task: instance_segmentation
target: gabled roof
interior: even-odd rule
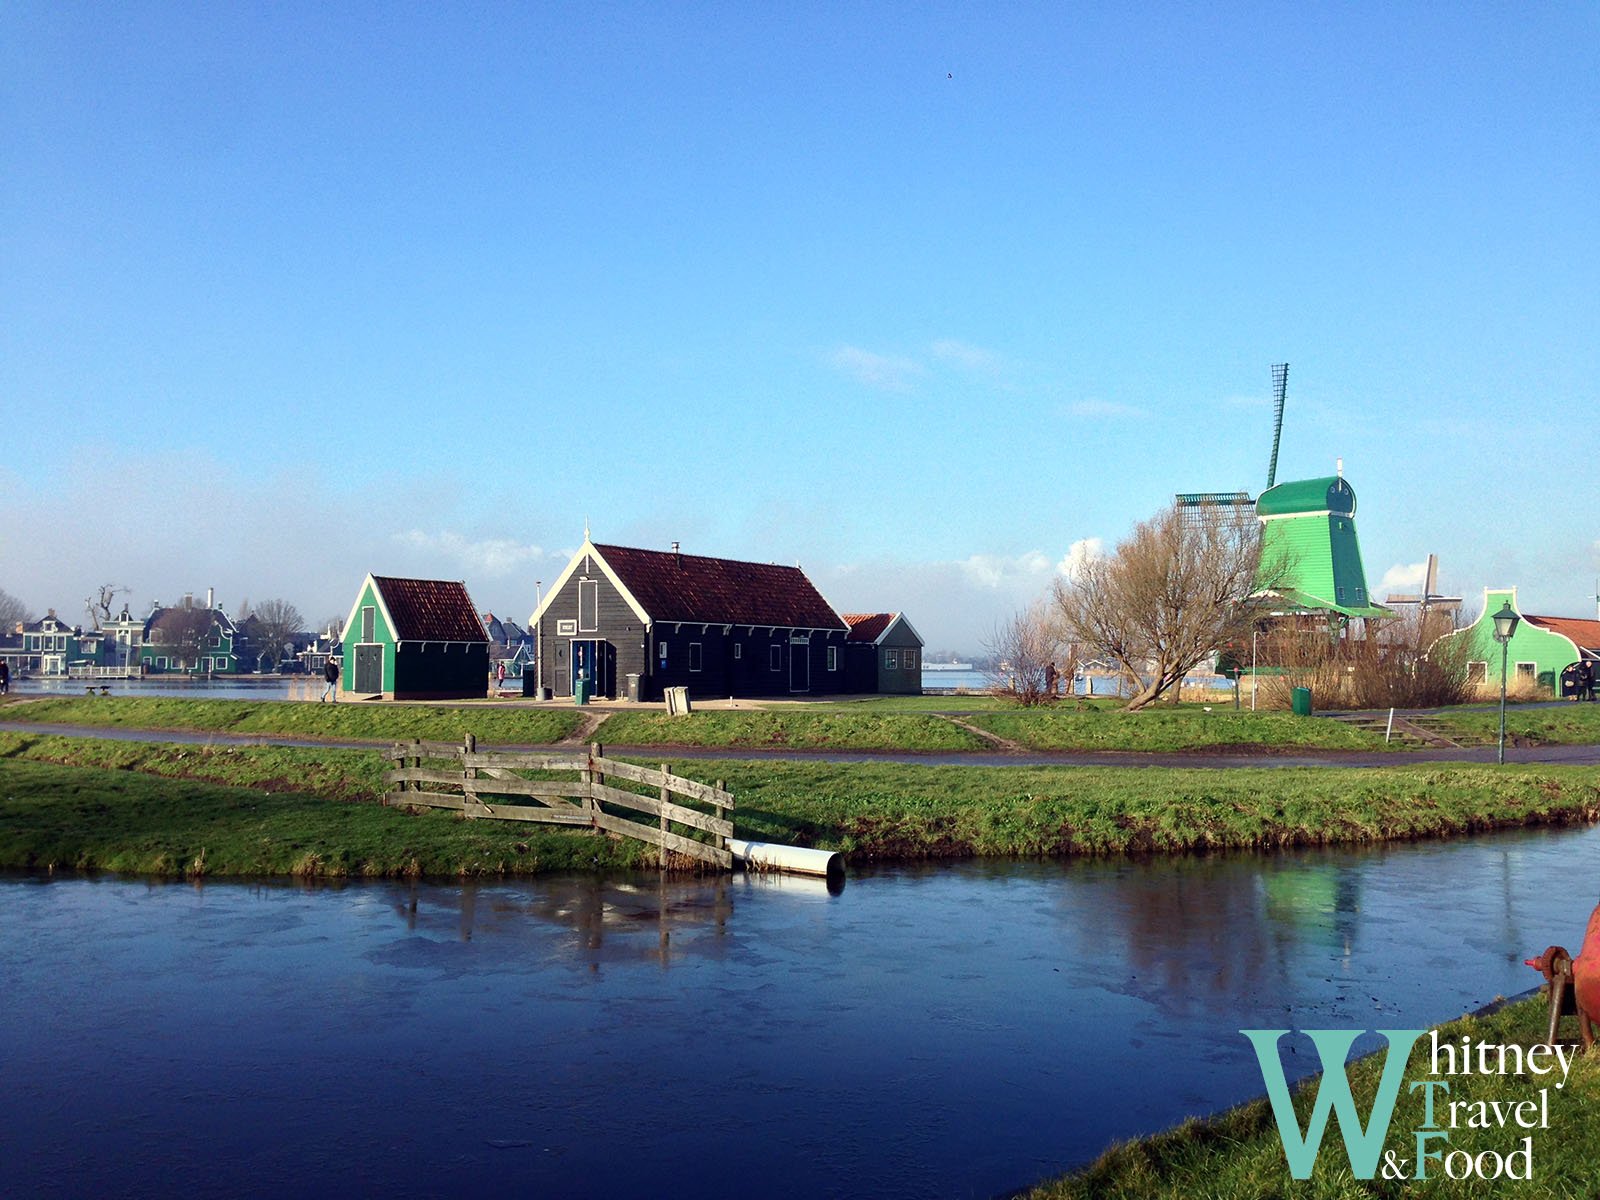
[[[586,548],[599,556],[652,621],[825,629],[848,628],[799,568],[711,557],[589,543]]]
[[[488,640],[464,584],[458,581],[428,580],[370,575],[396,641],[438,641],[484,643]]]
[[[851,629],[847,640],[853,642],[876,642],[887,630],[896,615],[892,613],[844,613],[842,618]]]
[[[1537,627],[1543,628],[1566,637],[1579,648],[1594,653],[1600,653],[1600,620],[1543,616],[1524,613],[1523,618]]]

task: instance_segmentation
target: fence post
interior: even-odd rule
[[[464,801],[463,808],[464,817],[475,819],[476,815],[471,809],[478,802],[475,781],[477,777],[477,768],[466,764],[466,757],[476,753],[475,736],[470,731],[464,737],[462,749],[462,784]]]
[[[714,802],[713,806],[718,819],[727,820],[727,810],[719,803]],[[716,844],[719,849],[728,850],[726,835],[717,834]],[[725,780],[719,779],[715,781],[715,789],[719,794],[725,792]]]
[[[669,773],[667,763],[660,763],[660,768],[662,775],[660,790],[661,809],[659,822],[660,832],[664,835],[669,832],[669,822],[667,812],[667,806],[671,801],[671,794],[668,784]],[[667,861],[667,849],[663,844],[660,850],[660,860],[664,868]]]

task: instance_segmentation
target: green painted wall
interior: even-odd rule
[[[373,636],[370,642],[383,646],[381,692],[391,695],[395,690],[395,663],[396,641],[393,631],[388,627],[373,584],[370,579],[364,583],[351,620],[344,631],[344,656],[339,686],[341,691],[354,691],[357,656],[355,647],[365,642],[363,635],[363,609],[369,607],[373,610]]]
[[[1505,658],[1510,675],[1515,679],[1518,663],[1533,663],[1537,682],[1553,691],[1558,687],[1561,670],[1578,659],[1575,647],[1565,636],[1534,626],[1524,619],[1519,624],[1506,648]],[[1501,680],[1502,649],[1494,637],[1493,616],[1508,600],[1514,611],[1522,615],[1516,600],[1516,588],[1508,589],[1485,589],[1484,611],[1473,624],[1440,640],[1444,642],[1459,639],[1468,647],[1468,660],[1484,662],[1486,681],[1497,686]]]
[[[1282,588],[1291,588],[1331,604],[1359,608],[1370,604],[1358,539],[1351,515],[1309,515],[1276,517],[1263,523],[1263,563],[1269,565],[1281,559],[1288,572]]]

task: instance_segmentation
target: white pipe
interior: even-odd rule
[[[843,873],[843,858],[838,852],[729,838],[725,843],[735,858],[752,867],[823,876]]]

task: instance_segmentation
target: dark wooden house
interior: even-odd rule
[[[848,689],[853,692],[889,694],[920,694],[922,690],[922,654],[924,642],[902,613],[847,614],[842,615],[850,629],[846,645],[846,670]]]
[[[403,700],[483,698],[488,690],[489,640],[463,583],[367,575],[344,627],[342,694]]]
[[[786,696],[845,691],[844,650],[849,628],[799,568],[748,562],[666,551],[596,544],[587,539],[531,617],[539,684],[558,696],[573,696],[575,680],[586,679],[594,696],[656,700],[667,687],[687,687],[691,699]]]

